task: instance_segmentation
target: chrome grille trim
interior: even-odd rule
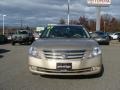
[[[70,53],[74,53],[85,52],[85,49],[81,50],[44,50],[44,52],[55,52],[59,53],[60,51],[60,53],[63,52]]]
[[[63,59],[61,60],[68,59],[79,59],[83,58],[84,54],[86,50],[82,49],[83,50],[43,50],[45,58],[48,59],[56,59],[60,60]]]

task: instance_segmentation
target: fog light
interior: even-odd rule
[[[97,67],[92,67],[93,72],[95,70],[99,70],[101,68],[99,67],[95,66]]]
[[[93,72],[95,69],[96,71],[96,67],[92,67]]]
[[[38,68],[35,66],[31,66],[32,71],[33,70],[36,70]]]

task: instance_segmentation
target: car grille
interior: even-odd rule
[[[21,40],[22,38],[20,35],[19,37],[15,36],[14,40]]]
[[[73,59],[79,59],[83,58],[84,55],[86,50],[43,50],[45,58],[48,59],[56,59],[60,60]]]

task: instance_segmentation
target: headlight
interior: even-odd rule
[[[41,54],[39,50],[35,47],[30,47],[29,51],[29,55],[30,55],[34,57],[41,58]]]
[[[102,52],[100,48],[101,47],[94,47],[93,50],[92,54],[94,55],[92,56],[96,56],[101,54]]]
[[[88,59],[92,58],[101,54],[102,52],[100,48],[101,47],[94,47],[93,50],[85,53],[83,59],[86,59],[84,58]]]

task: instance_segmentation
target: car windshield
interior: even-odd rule
[[[26,31],[18,31],[18,34],[28,34],[28,32]]]
[[[96,32],[96,34],[100,35],[100,36],[105,34],[103,33],[105,32]]]
[[[107,36],[107,33],[103,32],[95,32],[98,36],[103,36],[101,37],[106,36]]]
[[[49,26],[47,27],[46,27],[41,36],[41,38],[89,38],[90,37],[87,31],[86,30],[85,31],[83,27],[79,26]]]

